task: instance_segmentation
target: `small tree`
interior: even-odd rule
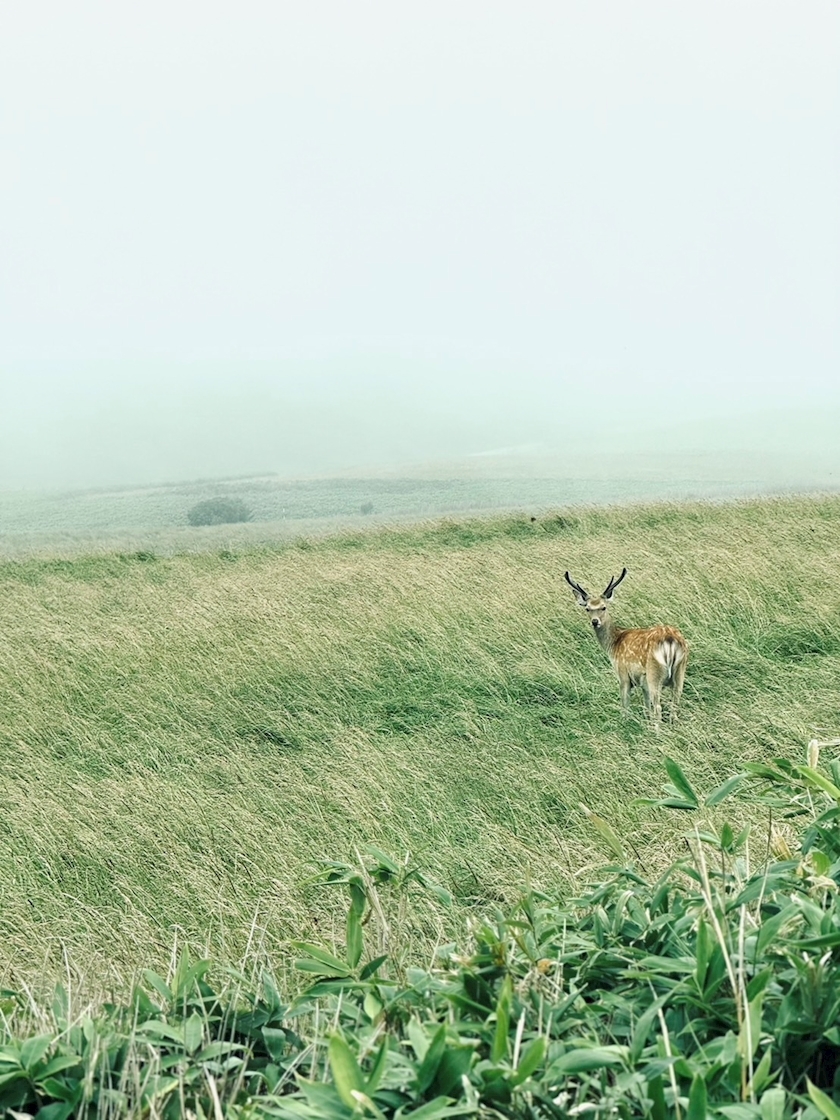
[[[363,515],[369,515],[373,513],[374,509],[374,505],[372,501],[366,501],[360,505],[360,513]]]
[[[188,512],[187,516],[189,524],[193,526],[202,526],[244,522],[252,519],[251,511],[241,499],[233,498],[216,497],[196,504]]]

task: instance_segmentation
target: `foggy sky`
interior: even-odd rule
[[[477,452],[503,444],[591,441],[605,431],[653,429],[761,408],[840,409],[840,8],[833,2],[549,2],[323,0],[316,3],[65,3],[5,4],[0,19],[0,487],[147,480],[265,469],[286,473]]]

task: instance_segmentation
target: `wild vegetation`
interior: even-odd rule
[[[229,1107],[334,1116],[377,1114],[431,1105],[417,1120],[487,1107],[517,1115],[559,1115],[597,1100],[635,1115],[700,1114],[703,1099],[733,1118],[788,1116],[812,1083],[830,1093],[834,1076],[766,1042],[801,1016],[798,1002],[833,990],[833,942],[802,946],[833,935],[837,779],[772,764],[773,758],[801,761],[806,740],[836,734],[840,628],[838,499],[802,498],[717,506],[655,506],[432,524],[343,535],[280,547],[159,557],[148,551],[73,559],[10,561],[0,566],[4,642],[0,645],[1,958],[8,1036],[0,1053],[0,1084],[16,1085],[20,1110],[70,1104],[117,1115],[128,1106],[213,1111],[216,1091]],[[617,683],[562,577],[568,567],[583,581],[603,581],[628,566],[612,610],[620,624],[678,624],[691,648],[680,722],[655,735],[634,702],[630,720],[621,720]],[[669,756],[678,800],[698,802],[742,771],[776,788],[771,830],[766,790],[753,785],[730,825],[713,796],[691,846],[711,845],[706,871],[665,873],[684,848],[684,817],[650,802]],[[767,872],[776,830],[793,855]],[[55,1078],[77,1081],[52,1098],[37,1087]],[[333,987],[306,994],[300,981],[313,973]],[[672,987],[641,1037],[640,1017]],[[786,913],[759,947],[760,924]],[[63,985],[52,1010],[43,994],[54,982]],[[760,1014],[759,1045],[743,1033]],[[810,813],[809,834],[786,811]],[[324,1089],[296,1090],[300,1073]]]

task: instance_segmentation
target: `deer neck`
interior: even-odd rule
[[[599,644],[608,656],[612,657],[614,649],[623,631],[607,616],[604,620],[601,626],[595,629],[595,635]]]

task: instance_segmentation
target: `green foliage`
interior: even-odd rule
[[[251,520],[253,514],[242,499],[236,498],[214,497],[195,504],[188,510],[187,517],[189,524],[196,527],[243,522]]]
[[[150,1113],[167,1120],[186,1115],[325,1120],[432,1120],[465,1115],[555,1120],[571,1115],[734,1120],[840,1117],[840,784],[840,762],[822,772],[812,743],[807,764],[753,765],[702,797],[670,758],[664,806],[678,794],[698,812],[737,795],[739,807],[798,822],[797,856],[771,835],[765,862],[750,863],[749,827],[698,819],[686,836],[690,855],[650,882],[630,866],[611,866],[574,899],[530,891],[514,907],[485,914],[461,945],[442,945],[429,968],[412,967],[404,958],[398,915],[430,893],[449,906],[447,894],[417,865],[369,847],[354,863],[326,863],[316,882],[343,892],[347,905],[345,950],[299,943],[296,968],[311,982],[299,995],[284,1000],[269,972],[254,984],[240,975],[219,989],[209,979],[210,965],[183,952],[169,978],[147,971],[128,1002],[73,1016],[65,990],[58,987],[50,1015],[41,1014],[37,1032],[24,1030],[30,998],[4,992],[0,1009],[0,1110],[45,1118]]]

